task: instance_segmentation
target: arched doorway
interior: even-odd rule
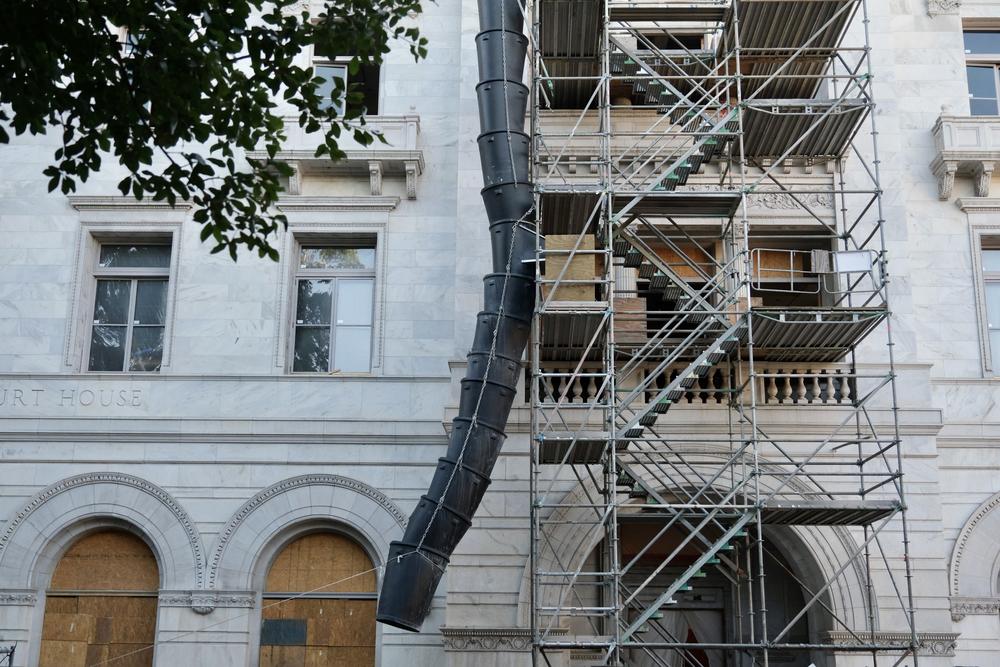
[[[756,573],[756,548],[748,550],[748,540],[725,553],[737,566],[735,570],[708,565],[642,627],[638,638],[643,642],[719,645],[758,641],[764,632],[759,611],[760,581]],[[631,620],[703,554],[703,548],[691,542],[675,551],[688,535],[684,530],[672,529],[658,539],[654,539],[659,524],[633,523],[622,526],[620,559],[629,568],[621,583],[624,598],[641,590],[625,615]],[[767,637],[774,640],[806,605],[802,589],[781,553],[765,539],[763,568],[767,610]],[[750,652],[703,647],[682,648],[637,648],[627,651],[627,664],[633,667],[752,667],[761,661]],[[810,663],[810,653],[800,650],[771,650],[771,662],[786,667],[807,667]],[[810,633],[807,617],[803,615],[782,634],[782,644],[808,644]],[[674,554],[669,566],[658,571],[668,554]],[[749,568],[755,572],[751,578],[746,575]]]
[[[39,667],[70,667],[99,664],[113,660],[118,664],[139,667],[152,666],[160,573],[155,555],[141,538],[124,530],[110,529],[88,533],[73,543],[60,559],[53,573],[46,596]]]
[[[315,665],[348,665],[360,667],[374,666],[376,642],[375,612],[377,595],[377,583],[372,561],[362,546],[348,536],[331,532],[318,532],[299,537],[288,544],[279,552],[268,571],[264,590],[260,645],[260,667],[303,667]]]

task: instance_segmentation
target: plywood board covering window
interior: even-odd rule
[[[372,561],[362,547],[349,537],[335,533],[315,533],[296,539],[282,550],[269,570],[265,587],[261,632],[260,667],[375,666],[375,626],[376,580]]]
[[[75,542],[60,560],[54,572],[46,598],[39,666],[44,667],[84,667],[114,660],[114,664],[129,667],[152,666],[159,581],[159,571],[155,556],[143,540],[133,534],[119,530],[104,530],[87,535]]]

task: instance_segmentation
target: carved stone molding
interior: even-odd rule
[[[929,16],[948,15],[958,15],[961,5],[961,0],[928,0],[927,12]]]
[[[953,193],[956,173],[957,173],[958,163],[954,161],[941,161],[934,170],[934,174],[938,181],[938,196],[941,201],[947,201]]]
[[[441,627],[443,645],[446,651],[479,652],[530,652],[532,647],[532,637],[530,628],[494,628],[472,627]],[[549,632],[550,635],[565,635],[568,631],[564,629],[554,629]]]
[[[34,606],[37,602],[37,595],[33,590],[19,589],[11,589],[7,590],[0,590],[0,606]]]
[[[775,191],[776,192],[759,192],[751,194],[747,197],[750,206],[754,208],[765,208],[775,210],[793,210],[802,209],[803,205],[810,208],[829,208],[833,206],[833,201],[831,196],[821,193],[815,193],[805,194],[799,193],[793,196],[789,194]]]
[[[950,657],[955,655],[959,633],[917,633],[917,642],[916,655],[920,657]],[[884,632],[880,631],[875,633],[874,643],[883,646],[898,646],[901,651],[909,648],[912,636],[907,632]],[[871,638],[867,633],[859,633],[860,641],[851,634],[845,631],[829,631],[824,634],[831,643],[847,647],[856,646],[869,642]]]
[[[376,503],[395,520],[399,527],[405,528],[408,518],[392,500],[376,489],[355,479],[332,475],[315,474],[294,477],[275,484],[257,494],[243,505],[234,515],[220,533],[211,557],[209,580],[207,588],[211,589],[216,585],[219,567],[229,543],[239,526],[255,511],[271,499],[297,488],[312,486],[330,486],[344,488],[367,497]]]
[[[386,212],[394,210],[399,202],[399,197],[391,196],[287,196],[280,199],[276,207],[283,212],[334,212],[353,211]]]
[[[184,530],[196,569],[195,576],[196,584],[201,585],[204,581],[204,556],[201,544],[200,534],[188,514],[171,495],[158,486],[148,481],[128,474],[115,472],[91,472],[67,478],[55,483],[38,493],[12,517],[0,535],[0,564],[3,561],[7,547],[11,544],[19,528],[28,522],[33,513],[55,498],[74,489],[90,485],[118,485],[130,487],[155,498],[158,504],[170,512],[176,521]]]
[[[380,196],[382,193],[383,170],[381,161],[373,160],[368,162],[370,185],[370,191],[372,196]]]
[[[974,176],[974,189],[976,197],[989,197],[990,189],[990,184],[994,169],[994,162],[983,161],[978,164]]]
[[[187,211],[193,208],[193,203],[186,201],[177,201],[173,206],[165,201],[155,201],[151,199],[137,200],[131,197],[117,196],[69,195],[68,199],[72,207],[77,211],[94,210],[168,210]]]
[[[196,591],[160,591],[158,598],[160,606],[189,608],[196,613],[205,615],[217,608],[229,608],[252,609],[256,603],[256,594],[251,591]]]
[[[416,189],[417,177],[421,171],[421,162],[412,160],[404,162],[404,168],[405,172],[407,199],[411,200],[415,200],[417,196]]]
[[[957,622],[969,615],[982,615],[995,616],[1000,614],[1000,598],[992,597],[951,597],[950,602],[951,616],[953,621]]]
[[[998,541],[997,530],[1000,526],[1000,512],[994,512],[1000,505],[1000,492],[992,496],[975,510],[960,531],[953,548],[949,569],[949,584],[952,598],[963,597],[969,599],[997,592],[988,588],[991,582],[995,582],[995,573],[990,569],[996,553],[993,549]],[[971,550],[974,554],[967,564],[965,557]],[[990,557],[984,560],[982,556],[988,553]],[[979,542],[978,548],[972,543]]]

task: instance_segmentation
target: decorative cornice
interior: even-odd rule
[[[955,543],[950,561],[949,578],[951,596],[955,597],[959,596],[960,570],[969,540],[979,524],[994,510],[1000,505],[1000,493],[996,493],[980,506],[967,521],[962,528]]]
[[[250,609],[256,606],[256,593],[252,591],[195,591],[160,591],[158,599],[160,606],[189,608],[199,614],[207,614],[218,608],[233,608]]]
[[[911,642],[911,635],[907,632],[876,632],[873,638],[866,633],[860,633],[860,640],[851,633],[844,631],[829,631],[824,634],[829,642],[850,648],[871,642],[881,646],[896,646],[901,650],[909,649]],[[916,655],[920,657],[947,657],[954,656],[958,638],[961,633],[917,633],[917,642]]]
[[[1000,212],[1000,198],[982,197],[957,198],[956,205],[963,211],[977,213],[993,213]]]
[[[186,201],[177,201],[173,206],[165,201],[140,200],[130,197],[99,195],[69,195],[68,199],[72,207],[78,211],[111,210],[115,211],[122,210],[163,210],[186,211],[193,208],[193,203]]]
[[[950,607],[952,620],[956,622],[960,621],[968,615],[982,615],[995,616],[1000,614],[1000,598],[994,597],[961,597],[955,596],[950,598]]]
[[[279,482],[260,492],[242,506],[219,534],[218,541],[212,555],[208,588],[214,588],[220,563],[230,540],[239,526],[251,514],[269,500],[286,492],[305,486],[330,486],[344,488],[363,495],[374,501],[393,517],[400,527],[405,528],[407,523],[407,517],[393,501],[376,489],[360,481],[335,475],[303,475]]]
[[[64,479],[44,489],[36,495],[13,516],[0,536],[0,562],[3,558],[6,548],[20,526],[24,524],[30,515],[55,496],[82,486],[100,484],[117,484],[131,487],[154,497],[171,512],[184,529],[197,566],[196,581],[199,586],[204,582],[204,560],[199,533],[186,511],[165,491],[156,485],[137,477],[123,473],[113,472],[91,472]]]
[[[441,633],[445,651],[481,652],[530,652],[532,647],[532,636],[530,628],[495,628],[473,627],[441,627]],[[568,633],[566,629],[557,628],[549,631],[550,635],[564,635]]]
[[[289,196],[281,198],[277,204],[277,208],[284,212],[312,212],[365,211],[388,212],[394,210],[398,205],[401,198],[394,196],[382,195],[378,196]]]
[[[0,606],[34,606],[37,602],[37,595],[34,591],[25,589],[12,589],[8,590],[0,590]]]

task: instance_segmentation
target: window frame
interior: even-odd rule
[[[983,378],[1000,377],[1000,367],[995,363],[989,335],[989,318],[987,310],[986,285],[988,281],[987,274],[983,269],[982,252],[985,246],[995,243],[1000,250],[1000,224],[978,224],[970,214],[970,248],[977,317],[977,326],[979,334],[981,367]],[[990,276],[1000,283],[1000,272],[990,272]]]
[[[993,101],[997,108],[997,114],[976,114],[972,109],[972,99],[990,99],[980,97],[974,98],[968,79],[968,72],[966,78],[970,108],[970,116],[991,116],[1000,115],[1000,53],[978,53],[974,54],[964,49],[964,43],[965,35],[971,33],[996,33],[1000,39],[1000,27],[984,25],[978,26],[971,26],[965,25],[963,29],[963,47],[966,70],[970,67],[988,67],[992,69],[994,82],[994,96]]]
[[[314,76],[318,76],[316,67],[342,67],[344,71],[344,78],[345,96],[351,83],[349,66],[355,56],[337,56],[333,57],[317,54],[315,47],[311,47],[309,60]],[[377,66],[377,73],[375,109],[365,108],[364,117],[378,116],[382,100],[382,64]],[[336,108],[338,115],[343,115],[346,108],[346,98],[341,98]]]
[[[308,236],[298,236],[292,246],[291,258],[289,307],[285,318],[287,334],[285,344],[285,373],[301,377],[365,377],[374,375],[376,366],[376,347],[379,331],[379,310],[380,238],[378,234],[355,234],[344,233],[318,237]],[[372,291],[369,354],[369,366],[367,371],[335,371],[332,367],[335,357],[337,294],[340,280],[371,280]],[[299,292],[299,283],[303,280],[334,280],[330,319],[328,326],[329,348],[328,367],[327,371],[298,371],[294,369],[296,333],[300,325],[297,320]],[[374,260],[372,269],[321,269],[301,268],[300,256],[303,249],[313,247],[340,247],[371,248],[374,252]]]
[[[170,308],[171,268],[173,261],[173,243],[168,239],[154,239],[127,240],[119,238],[115,239],[97,240],[97,251],[94,257],[90,275],[92,284],[88,325],[83,348],[84,352],[83,366],[86,373],[126,373],[147,375],[160,373],[163,368],[163,357],[165,353],[167,326]],[[130,284],[128,315],[125,323],[126,335],[123,344],[124,353],[122,370],[96,370],[90,368],[90,353],[95,325],[93,315],[96,304],[96,288],[101,280],[129,280]],[[161,353],[160,368],[154,371],[128,369],[131,353],[131,344],[136,326],[134,316],[137,300],[138,282],[144,281],[165,280],[166,284],[164,319],[162,326],[164,330],[164,349]],[[169,247],[171,251],[170,261],[167,267],[101,267],[100,262],[101,247],[107,245],[128,245],[128,244]]]

